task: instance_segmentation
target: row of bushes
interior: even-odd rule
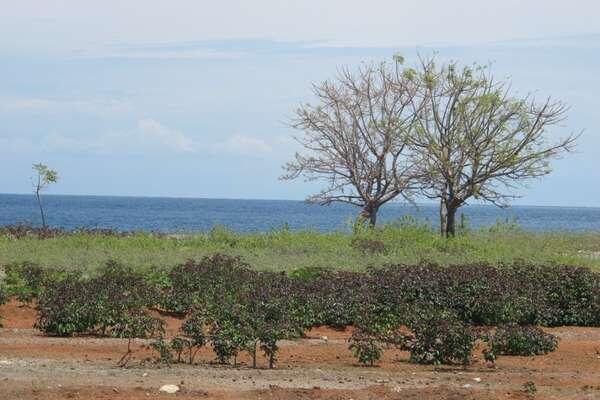
[[[219,254],[176,266],[164,276],[145,277],[112,262],[96,277],[85,279],[78,275],[50,272],[32,264],[7,267],[7,278],[11,292],[26,300],[37,296],[39,316],[37,327],[46,333],[54,335],[97,334],[125,337],[160,337],[154,346],[165,360],[190,359],[200,346],[210,344],[221,362],[230,362],[241,351],[248,351],[256,363],[257,348],[262,349],[271,366],[275,363],[278,340],[299,338],[307,328],[320,325],[339,327],[351,325],[356,327],[349,346],[360,362],[371,363],[378,359],[385,347],[393,346],[410,351],[412,361],[420,363],[469,363],[475,340],[482,339],[487,343],[485,358],[491,361],[499,354],[541,354],[556,348],[555,340],[531,325],[557,326],[561,325],[600,326],[600,275],[586,268],[509,265],[498,267],[483,265],[441,267],[433,265],[409,266],[395,265],[359,273],[305,269],[290,274],[258,272],[237,258]],[[155,307],[187,318],[180,335],[168,342],[162,337],[163,326],[147,311]],[[474,326],[500,326],[495,332],[482,334]]]
[[[95,235],[118,237],[124,237],[136,234],[135,232],[121,231],[105,228],[77,228],[73,230],[68,230],[63,228],[34,226],[25,224],[17,224],[13,225],[5,225],[0,227],[0,235],[14,239],[31,238],[44,239],[48,239],[76,234]],[[162,234],[156,233],[152,234],[163,236]]]

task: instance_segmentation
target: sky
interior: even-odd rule
[[[324,0],[318,1],[248,0],[194,1],[111,0],[97,1],[22,0],[3,3],[0,12],[0,193],[30,193],[33,162],[42,162],[59,171],[60,181],[47,192],[66,194],[275,199],[302,199],[320,188],[314,183],[280,181],[281,167],[298,149],[287,124],[298,104],[311,100],[310,84],[333,77],[340,67],[356,68],[362,62],[381,62],[400,52],[411,64],[419,54],[438,53],[441,60],[454,59],[466,64],[491,62],[495,76],[509,78],[516,95],[552,96],[570,105],[567,122],[550,133],[552,139],[583,130],[576,152],[554,163],[554,173],[515,193],[521,196],[514,204],[577,206],[600,206],[600,136],[595,132],[600,123],[600,2],[594,1],[523,0],[387,1]]]

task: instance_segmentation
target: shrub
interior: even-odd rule
[[[600,275],[587,268],[540,266],[516,263],[511,265],[502,265],[495,267],[484,264],[444,267],[427,264],[415,266],[395,265],[369,271],[373,281],[371,291],[392,306],[401,309],[403,305],[422,304],[435,308],[447,308],[453,311],[462,321],[476,325],[493,325],[510,323],[552,326],[563,325],[600,326]]]
[[[298,292],[295,291],[296,287],[290,279],[283,274],[261,272],[249,277],[243,289],[221,297],[221,301],[207,302],[205,311],[209,325],[209,335],[211,344],[220,362],[225,363],[234,357],[234,364],[237,354],[241,351],[246,351],[252,356],[254,368],[256,366],[256,349],[258,344],[267,357],[270,369],[274,367],[278,350],[278,341],[284,339],[291,339],[299,337],[303,332],[304,325],[301,317]]]
[[[245,341],[247,348],[255,349],[255,342],[259,344],[268,361],[269,368],[273,368],[276,361],[276,356],[279,349],[278,342],[285,339],[294,339],[300,337],[304,332],[303,320],[298,312],[298,296],[294,295],[294,285],[284,274],[268,273],[261,273],[254,278],[252,290],[240,299],[245,314],[248,318],[245,333],[242,337]]]
[[[240,349],[240,344],[235,339],[236,333],[237,333],[235,329],[229,329],[222,327],[215,327],[211,332],[211,346],[220,364],[228,364],[232,358],[236,359]],[[234,360],[234,365],[237,363]]]
[[[16,240],[24,238],[36,238],[42,240],[78,234],[94,235],[120,237],[132,236],[137,233],[135,232],[120,231],[102,228],[77,228],[73,230],[67,230],[62,228],[44,227],[39,227],[23,224],[16,224],[14,225],[8,225],[0,227],[0,235],[8,237]],[[156,236],[163,236],[165,235],[155,232],[151,233]]]
[[[190,260],[183,264],[176,266],[169,274],[170,286],[163,295],[161,305],[168,311],[180,313],[187,313],[197,306],[202,307],[209,303],[219,301],[225,296],[231,296],[235,293],[244,290],[256,272],[252,271],[247,264],[243,263],[239,258],[221,254],[216,254],[209,257],[204,257],[201,261],[197,262]]]
[[[150,337],[157,334],[161,335],[164,334],[164,321],[153,317],[144,311],[138,310],[133,310],[128,312],[125,318],[115,325],[113,333],[120,337],[128,339],[127,350],[125,354],[121,358],[118,363],[119,366],[124,367],[128,364],[132,354],[131,345],[132,339],[138,337]]]
[[[358,309],[363,302],[368,290],[366,283],[370,276],[362,273],[339,271],[324,271],[307,280],[298,279],[293,282],[295,286],[292,294],[295,298],[297,306],[302,308],[301,314],[304,319],[303,323],[306,328],[314,326],[325,325],[340,328],[354,324],[357,318]]]
[[[207,323],[204,314],[199,312],[192,313],[191,317],[185,321],[181,328],[181,331],[184,336],[180,341],[181,345],[176,342],[178,338],[174,338],[172,342],[172,346],[174,350],[178,351],[179,347],[186,347],[188,354],[188,363],[193,364],[196,353],[206,344],[207,336],[205,331]],[[180,360],[180,354],[177,359]]]
[[[148,285],[141,276],[113,262],[109,262],[100,275],[91,279],[84,279],[76,275],[70,275],[61,280],[54,280],[47,283],[41,292],[38,301],[38,320],[35,326],[47,334],[63,336],[69,336],[75,334],[96,334],[121,336],[122,332],[121,328],[130,324],[132,315],[142,313],[156,302],[156,292],[152,286]]]
[[[487,336],[486,340],[489,346],[488,352],[495,356],[498,355],[508,355],[529,356],[546,354],[555,350],[558,345],[558,340],[554,335],[545,333],[542,329],[532,326],[521,326],[513,324],[503,325],[498,327],[493,334]]]
[[[167,365],[170,366],[173,361],[173,356],[171,352],[171,348],[165,340],[164,336],[160,335],[157,339],[150,343],[150,348],[154,349],[158,354],[158,361]]]
[[[585,326],[600,326],[600,275],[588,268],[579,268],[567,266],[557,267],[539,267],[531,268],[527,278],[537,282],[543,287],[544,301],[540,306],[536,323],[547,326],[560,326],[564,325]]]
[[[21,239],[27,237],[35,237],[39,239],[47,239],[55,237],[64,235],[65,231],[61,228],[39,227],[35,227],[23,224],[17,224],[15,225],[7,225],[0,228],[0,234],[4,236],[8,237],[12,239]]]
[[[8,299],[7,291],[1,281],[0,283],[0,305],[4,304]],[[0,315],[0,327],[2,327],[2,315]]]
[[[426,313],[420,317],[412,324],[411,328],[414,332],[414,336],[406,341],[406,347],[410,352],[410,360],[415,363],[424,364],[458,364],[467,365],[470,363],[476,337],[471,328],[461,322],[456,318],[450,314],[445,312],[434,312],[430,314]]]
[[[0,283],[0,305],[5,303],[8,299],[7,291],[4,285]]]
[[[357,358],[360,363],[365,364],[374,365],[374,363],[380,359],[382,355],[381,345],[377,337],[370,333],[359,330],[355,330],[349,340],[350,345],[349,348],[352,352],[355,358]]]
[[[9,290],[9,295],[16,296],[19,301],[30,302],[38,296],[44,282],[48,275],[42,267],[33,263],[25,262],[18,264],[10,264],[5,267],[6,276],[5,280]]]
[[[69,275],[61,281],[53,281],[48,283],[45,287],[38,300],[37,308],[38,312],[38,319],[36,323],[36,327],[46,334],[62,336],[69,336],[75,333],[89,332],[95,325],[97,318],[93,309],[92,304],[96,299],[88,296],[88,286],[79,276],[73,275]]]

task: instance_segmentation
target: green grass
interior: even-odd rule
[[[34,238],[14,239],[0,236],[0,265],[28,261],[55,268],[92,272],[112,259],[143,271],[163,270],[189,259],[195,259],[218,252],[239,256],[255,268],[261,270],[291,271],[298,268],[317,267],[358,270],[390,263],[416,264],[422,262],[432,262],[445,265],[482,262],[493,264],[509,263],[518,260],[541,264],[564,264],[600,268],[600,232],[586,233],[553,232],[535,233],[522,230],[513,224],[500,224],[484,229],[461,232],[456,238],[444,239],[428,226],[406,220],[374,230],[360,229],[352,234],[339,232],[326,234],[309,231],[293,232],[284,229],[260,234],[239,234],[219,227],[208,233],[165,237],[142,234],[120,237],[77,234],[44,240]],[[369,254],[358,250],[352,244],[355,238],[382,241],[385,247],[385,253]]]

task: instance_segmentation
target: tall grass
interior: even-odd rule
[[[42,240],[31,237],[15,239],[0,236],[0,265],[28,261],[55,268],[92,272],[112,259],[144,271],[163,270],[189,259],[195,259],[218,252],[239,256],[259,270],[290,271],[301,268],[314,267],[359,270],[391,263],[415,264],[429,262],[446,265],[485,262],[492,264],[510,263],[516,260],[542,264],[565,264],[600,268],[600,232],[581,233],[559,232],[536,233],[522,230],[514,223],[502,222],[490,227],[473,230],[463,224],[456,238],[442,239],[431,226],[406,218],[373,230],[356,226],[352,233],[335,232],[323,233],[312,231],[291,231],[285,228],[262,233],[242,234],[220,227],[204,233],[163,237],[141,233],[125,237],[84,234],[75,234]],[[378,245],[370,249],[371,244]]]

